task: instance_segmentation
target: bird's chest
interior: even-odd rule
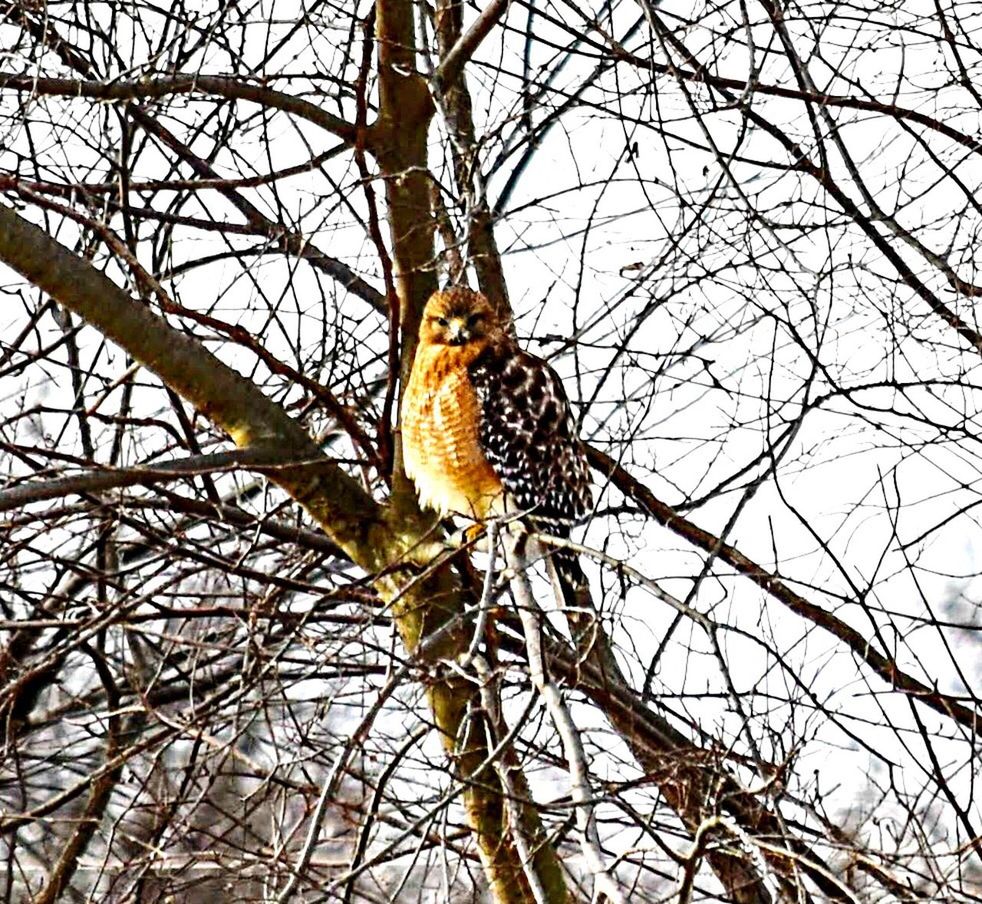
[[[402,417],[403,453],[406,472],[416,485],[421,503],[443,514],[458,513],[477,518],[487,517],[501,493],[501,484],[484,455],[480,442],[482,406],[469,377],[466,358],[456,349],[420,349],[404,399]]]

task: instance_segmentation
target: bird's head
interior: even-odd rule
[[[451,287],[435,292],[429,299],[424,310],[420,328],[420,340],[425,343],[454,346],[463,346],[469,343],[486,338],[499,328],[498,318],[488,299],[482,294],[463,287]]]

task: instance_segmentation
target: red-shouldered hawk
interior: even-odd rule
[[[434,293],[424,309],[415,360],[402,403],[402,431],[404,466],[416,487],[421,504],[443,514],[461,514],[479,521],[506,512],[524,512],[532,527],[559,536],[567,536],[571,525],[585,518],[592,506],[588,465],[565,392],[557,375],[546,362],[519,349],[484,295],[458,286]],[[557,549],[553,559],[567,603],[574,600],[568,593],[586,585],[575,555]]]

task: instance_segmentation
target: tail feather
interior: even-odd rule
[[[560,604],[566,609],[582,609],[589,604],[589,587],[587,578],[580,564],[578,555],[573,551],[566,549],[554,549],[549,558],[553,580]]]
[[[564,613],[575,645],[585,656],[592,656],[597,638],[597,613],[594,607],[587,578],[580,564],[578,555],[570,549],[554,549],[549,557],[550,573],[558,604]]]
[[[581,567],[578,554],[569,548],[556,547],[548,550],[546,557],[550,576],[559,606],[567,610],[583,610],[592,607],[587,578]],[[532,518],[529,525],[533,531],[540,530],[559,539],[566,539],[570,532],[570,523],[551,519]]]
[[[576,648],[584,659],[600,668],[603,674],[619,681],[623,679],[611,646],[600,620],[600,615],[593,602],[587,577],[580,564],[580,556],[570,548],[553,548],[547,558],[550,576],[558,604],[564,613]],[[553,536],[564,537],[568,535],[568,527],[551,525]]]

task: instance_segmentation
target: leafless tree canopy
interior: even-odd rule
[[[154,3],[0,1],[0,896],[7,902],[674,902],[982,902],[980,493],[982,489],[982,10],[970,0],[855,2],[591,0],[263,0]],[[468,282],[513,316],[518,340],[562,374],[592,458],[596,509],[574,538],[591,585],[578,607],[560,607],[539,564],[511,540],[492,557],[419,509],[401,466],[397,415],[423,303],[439,285]]]

